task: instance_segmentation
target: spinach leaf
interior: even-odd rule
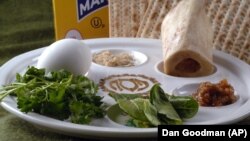
[[[135,98],[137,99],[129,100],[124,100],[126,99],[119,100],[117,101],[121,109],[126,113],[135,119],[138,120],[146,122],[148,122],[148,120],[145,114],[144,113],[144,105],[145,99],[139,98]]]
[[[176,124],[182,124],[182,120],[177,113],[172,105],[169,101],[163,90],[160,88],[159,84],[156,84],[151,88],[150,93],[150,102],[155,106],[157,110],[160,115],[164,115],[169,121],[175,121]],[[164,120],[164,122],[167,122],[168,120]]]
[[[110,96],[116,101],[123,99],[127,100],[131,100],[137,98],[146,98],[146,96],[141,94],[119,94],[111,92],[110,91],[109,96]]]
[[[158,113],[156,108],[154,108],[156,107],[152,105],[149,100],[144,100],[144,113],[147,118],[149,122],[155,126],[157,126],[161,124],[161,122],[158,118]]]
[[[138,120],[132,118],[128,120],[126,124],[127,126],[136,127],[143,128],[147,128],[152,127],[150,123],[148,122],[146,122]]]
[[[186,96],[175,96],[169,95],[168,97],[169,101],[170,101],[177,112],[182,119],[186,119],[191,118],[198,112],[199,105],[196,100],[195,101],[192,97]]]
[[[113,105],[108,109],[107,114],[110,118],[116,122],[121,123],[119,124],[124,124],[124,120],[126,120],[125,125],[135,127],[146,128],[159,125],[161,123],[160,122],[157,117],[157,111],[154,106],[150,103],[148,99],[144,99],[139,98],[132,100],[125,100],[125,99],[118,101],[118,104]],[[132,108],[134,104],[131,105],[132,102],[136,104],[138,108],[139,109],[135,110],[137,108]],[[125,115],[121,113],[126,112],[127,114]],[[144,113],[145,115],[145,116],[143,115]],[[140,112],[139,114],[137,113]]]
[[[197,102],[192,97],[184,96],[174,96],[166,94],[160,86],[157,84],[152,87],[150,91],[150,95],[132,94],[122,94],[110,93],[109,95],[116,100],[120,107],[120,109],[127,113],[132,118],[128,121],[126,125],[130,126],[141,127],[146,127],[157,126],[163,124],[175,125],[182,124],[182,119],[192,118],[198,111],[199,106]]]

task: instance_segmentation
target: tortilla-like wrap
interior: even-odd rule
[[[205,0],[183,0],[166,15],[162,23],[161,30],[162,43],[163,47],[164,73],[175,76],[190,77],[204,76],[213,73],[214,69],[213,63],[212,48],[213,35],[212,26],[208,17],[205,12]]]

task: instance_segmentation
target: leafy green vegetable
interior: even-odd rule
[[[184,96],[172,96],[164,93],[164,91],[160,88],[159,84],[155,84],[150,91],[150,95],[148,96],[143,95],[139,94],[123,94],[109,93],[110,96],[116,100],[121,110],[129,115],[133,119],[128,120],[126,125],[144,128],[147,127],[157,126],[161,124],[169,124],[171,125],[182,124],[183,119],[192,118],[198,111],[199,106],[197,102],[192,97]]]
[[[144,104],[144,113],[147,118],[149,122],[155,126],[157,126],[161,124],[161,122],[158,118],[158,114],[157,110],[154,105],[151,104],[149,100],[143,100],[145,101]]]
[[[131,96],[135,99],[128,100],[127,98],[129,97],[124,96],[126,97],[119,97],[119,99],[117,101],[119,108],[115,109],[117,110],[121,110],[126,113],[132,118],[128,120],[126,125],[129,126],[139,127],[143,128],[155,126],[160,125],[160,122],[157,117],[157,111],[155,107],[150,103],[149,99],[138,98]],[[117,106],[117,104],[113,105],[111,107],[108,112],[108,113],[112,111],[114,107],[113,106]],[[114,119],[113,115],[111,118],[113,117]],[[117,96],[116,98],[118,98]],[[125,99],[122,99],[123,98]]]
[[[185,119],[192,118],[198,111],[199,106],[197,102],[190,96],[175,96],[167,94],[165,94],[168,100],[172,105],[180,117],[181,119]],[[136,94],[123,94],[109,93],[109,95],[117,101],[122,99],[131,100],[137,98],[141,98],[148,99],[149,97],[148,95]]]
[[[143,128],[147,128],[152,127],[149,122],[146,122],[138,120],[132,118],[128,120],[126,124],[127,126],[136,127]]]
[[[92,117],[101,118],[103,117],[103,113],[102,109],[91,103],[86,103],[82,101],[72,101],[69,106],[70,106],[71,115],[70,118],[73,123],[82,123],[80,124],[88,123],[90,122]]]
[[[198,111],[199,105],[192,97],[188,96],[175,96],[169,95],[168,97],[169,101],[170,101],[177,112],[182,119],[187,119],[191,118],[196,115],[196,114]]]
[[[151,89],[150,94],[150,98],[149,98],[151,103],[155,106],[159,114],[163,115],[161,116],[165,115],[169,120],[165,120],[165,121],[168,125],[168,122],[166,121],[171,121],[171,124],[174,120],[176,124],[181,124],[182,122],[182,121],[178,114],[175,110],[171,103],[169,101],[164,92],[157,83],[156,85],[155,84]]]
[[[98,87],[94,82],[83,76],[75,76],[69,72],[63,70],[50,72],[49,74],[45,75],[45,69],[38,69],[34,67],[28,67],[28,68],[24,75],[17,73],[16,76],[16,81],[8,85],[4,86],[0,89],[0,100],[2,100],[5,96],[9,95],[13,95],[17,96],[17,104],[19,109],[23,112],[34,112],[48,116],[63,120],[70,118],[71,122],[84,124],[90,122],[92,118],[98,118],[104,116],[104,111],[101,107],[102,103],[102,97],[96,95]]]
[[[116,100],[114,101],[117,101],[121,99],[131,100],[137,98],[146,98],[146,96],[141,94],[118,94],[111,92],[110,91],[109,96],[110,96],[114,99]]]
[[[118,100],[117,102],[122,110],[128,114],[135,119],[138,120],[146,122],[148,122],[147,118],[144,113],[144,101],[145,103],[144,99],[138,98],[131,100]]]

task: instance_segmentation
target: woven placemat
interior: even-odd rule
[[[214,37],[213,43],[213,47],[217,49],[233,55],[246,62],[250,65],[250,4],[250,0],[206,0],[206,10],[207,14],[211,21],[213,27]],[[164,17],[171,9],[177,5],[180,0],[133,0],[144,4],[142,8],[145,12],[135,12],[132,10],[126,13],[138,19],[131,21],[127,18],[123,18],[121,13],[127,10],[121,8],[124,7],[124,4],[133,7],[133,5],[128,3],[124,3],[125,0],[109,0],[112,1],[116,1],[116,7],[121,7],[116,10],[112,9],[112,2],[110,6],[112,10],[110,13],[110,17],[115,17],[112,15],[119,15],[119,23],[124,26],[117,26],[111,23],[118,22],[111,18],[110,23],[114,26],[110,26],[110,37],[129,37],[130,34],[124,34],[123,31],[126,32],[130,31],[134,33],[137,31],[137,35],[133,34],[132,33],[132,37],[145,38],[156,38],[160,39],[160,26],[162,21]],[[136,21],[140,22],[139,27],[133,28],[129,28],[125,29],[125,27],[134,27],[125,25],[130,24]]]

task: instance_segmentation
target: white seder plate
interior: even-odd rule
[[[166,92],[187,95],[185,94],[193,92],[198,83],[206,81],[217,82],[225,78],[232,84],[239,98],[235,103],[227,106],[217,107],[200,107],[196,116],[191,119],[185,121],[184,124],[227,124],[234,123],[250,115],[250,82],[249,78],[250,72],[250,66],[247,64],[232,56],[219,51],[214,51],[214,61],[216,68],[216,72],[210,76],[193,78],[188,78],[168,76],[162,73],[160,64],[162,59],[161,40],[150,39],[128,38],[109,38],[107,39],[98,39],[84,40],[84,42],[90,46],[92,53],[100,51],[104,49],[119,50],[119,49],[129,51],[135,54],[142,55],[142,60],[137,61],[144,61],[133,67],[120,68],[106,67],[92,63],[91,67],[88,73],[88,77],[98,83],[101,79],[111,75],[130,74],[143,75],[154,78],[161,83],[161,86]],[[94,120],[90,125],[86,125],[74,124],[67,121],[62,121],[34,113],[30,113],[26,114],[18,111],[16,102],[13,97],[7,96],[1,103],[2,107],[21,118],[42,128],[61,133],[73,136],[102,138],[109,137],[109,138],[140,137],[144,138],[157,136],[157,128],[134,128],[123,126],[113,122],[107,117],[98,120]],[[0,85],[8,84],[14,80],[16,73],[20,73],[24,72],[27,66],[36,65],[38,57],[45,48],[40,48],[17,56],[10,60],[1,67],[0,76]],[[103,101],[111,105],[115,102],[100,89],[99,94],[105,96]]]

